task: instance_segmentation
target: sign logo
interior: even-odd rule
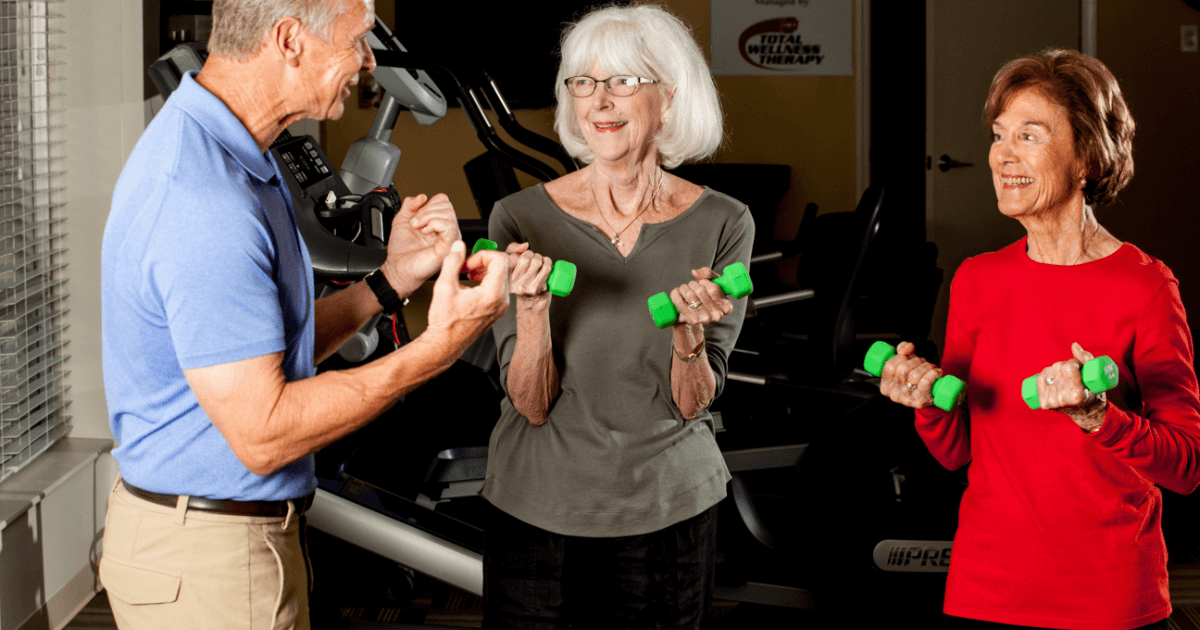
[[[912,572],[945,573],[949,570],[953,541],[882,540],[874,549],[873,557],[878,568],[888,572]]]
[[[818,65],[825,59],[819,44],[806,44],[798,33],[799,21],[796,17],[782,17],[759,22],[752,25],[742,32],[738,41],[738,49],[743,59],[751,65],[762,69],[780,71],[791,70],[797,66]]]

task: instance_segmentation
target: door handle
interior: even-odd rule
[[[955,168],[969,167],[973,166],[973,163],[957,161],[951,158],[945,154],[939,157],[938,166],[943,173]]]

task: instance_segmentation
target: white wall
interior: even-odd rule
[[[66,146],[67,226],[69,309],[70,393],[74,437],[110,438],[101,372],[100,265],[101,242],[113,190],[121,168],[144,128],[142,61],[143,29],[141,0],[72,0],[56,7],[65,14],[66,46]]]

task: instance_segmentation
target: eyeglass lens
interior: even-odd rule
[[[598,83],[604,83],[609,93],[615,96],[628,96],[633,94],[640,84],[639,78],[625,75],[616,75],[600,81],[584,76],[568,79],[568,87],[574,97],[586,97],[593,94]]]

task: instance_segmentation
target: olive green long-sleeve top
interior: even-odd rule
[[[631,536],[656,531],[695,516],[722,500],[730,476],[715,440],[711,414],[706,410],[685,421],[673,400],[670,382],[672,332],[656,328],[645,303],[648,297],[692,280],[690,270],[708,266],[719,273],[728,263],[749,261],[754,232],[753,219],[744,204],[708,188],[690,208],[667,222],[643,225],[634,249],[624,258],[597,228],[562,211],[539,184],[497,202],[489,220],[489,236],[502,250],[511,242],[528,242],[533,252],[577,264],[578,275],[571,295],[552,298],[549,314],[554,357],[560,376],[560,391],[543,426],[532,425],[506,398],[490,441],[488,471],[482,494],[493,505],[528,524],[563,535],[591,537]],[[718,323],[705,325],[707,355],[721,393],[727,371],[727,360],[742,325],[747,300],[733,300],[733,312]],[[494,327],[504,387],[516,341],[515,305]]]

